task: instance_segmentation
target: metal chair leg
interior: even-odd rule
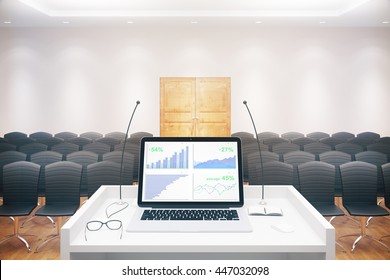
[[[29,252],[31,251],[31,248],[29,244],[25,239],[24,237],[19,234],[19,217],[9,217],[13,219],[14,223],[14,233],[5,237],[4,239],[0,241],[0,245],[1,244],[13,238],[17,238],[19,240],[25,245]],[[36,236],[34,235],[24,235],[27,236]]]
[[[40,248],[52,240],[56,239],[56,238],[60,237],[60,231],[62,223],[62,218],[63,217],[59,216],[57,218],[57,224],[56,222],[57,228],[57,233],[55,234],[49,235],[42,243],[38,245],[34,252],[34,253],[38,253]]]

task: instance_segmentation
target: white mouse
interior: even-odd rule
[[[276,224],[271,224],[271,228],[272,228],[277,231],[284,233],[289,233],[294,232],[294,227],[292,225],[285,223],[274,223]]]

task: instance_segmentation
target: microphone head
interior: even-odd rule
[[[137,99],[136,104],[140,104],[140,101],[138,100]]]
[[[246,106],[247,102],[246,99],[245,101],[244,99],[243,104],[245,104]]]

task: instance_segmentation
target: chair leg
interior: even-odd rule
[[[62,223],[62,218],[63,217],[59,216],[57,218],[57,224],[56,222],[57,228],[57,233],[50,235],[40,244],[37,247],[34,252],[37,253],[38,253],[40,248],[44,245],[51,241],[52,240],[56,239],[56,238],[60,237],[60,231]]]
[[[10,217],[14,222],[14,233],[11,235],[6,236],[0,243],[1,244],[9,240],[9,239],[16,238],[21,241],[25,245],[29,252],[31,251],[30,245],[29,244],[25,239],[24,237],[19,234],[19,217]],[[28,236],[35,236],[33,235],[25,235]]]
[[[386,244],[375,238],[369,235],[367,235],[366,231],[367,217],[362,216],[360,226],[361,224],[361,230],[360,234],[353,234],[341,236],[339,239],[342,238],[352,236],[358,236],[354,242],[351,249],[351,253],[352,251],[353,253],[357,245],[363,238],[367,238],[376,242],[385,247],[389,251],[390,251],[390,247],[386,245]]]

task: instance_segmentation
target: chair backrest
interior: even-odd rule
[[[292,132],[288,132],[281,134],[281,137],[290,141],[297,138],[301,138],[304,137],[304,134],[299,132],[295,132],[291,131]]]
[[[111,149],[110,145],[104,143],[98,142],[92,142],[94,143],[90,143],[83,146],[83,151],[89,151],[95,153],[99,156],[98,160],[101,161],[102,159],[103,154],[107,153],[111,151]]]
[[[99,155],[93,152],[84,150],[82,151],[78,151],[67,155],[66,160],[69,161],[77,163],[81,165],[82,165],[82,175],[80,189],[80,196],[87,196],[88,194],[88,189],[87,170],[87,166],[94,163],[98,162],[99,158]]]
[[[122,184],[130,185],[133,184],[133,176],[134,170],[133,172],[134,164],[134,155],[130,153],[124,152],[123,157],[123,165],[122,180]],[[118,164],[121,164],[122,156],[122,152],[120,151],[112,151],[114,152],[110,152],[103,155],[103,161],[110,161],[114,162]]]
[[[385,204],[387,208],[390,208],[390,163],[387,163],[381,166],[384,180],[384,186],[385,190],[384,195]]]
[[[122,141],[124,141],[126,134],[127,133],[121,132],[112,132],[105,134],[104,137],[107,137],[116,139]]]
[[[390,137],[388,136],[384,136],[386,137],[382,137],[376,140],[377,143],[387,144],[390,145]]]
[[[79,148],[79,150],[82,150],[82,146],[84,146],[85,145],[93,142],[93,140],[88,138],[82,137],[78,137],[74,138],[67,140],[67,143],[71,143],[77,145]]]
[[[44,144],[35,142],[36,143],[32,143],[24,145],[20,147],[19,146],[19,151],[26,154],[27,156],[27,161],[30,161],[31,155],[35,153],[48,150],[48,146]]]
[[[56,137],[64,140],[65,141],[69,140],[70,139],[78,137],[78,135],[77,134],[72,132],[64,131],[65,132],[60,132],[54,135]]]
[[[334,137],[333,136],[331,137],[323,138],[318,141],[321,143],[323,143],[331,146],[332,150],[335,150],[335,146],[342,143],[346,142],[346,141],[340,138]]]
[[[334,205],[335,189],[335,167],[332,165],[324,162],[314,161],[309,162],[298,165],[298,170],[300,189],[301,194],[313,205]]]
[[[54,151],[40,151],[42,152],[35,153],[31,155],[30,161],[32,162],[40,165],[40,170],[41,170],[39,178],[38,187],[38,195],[40,196],[44,196],[45,194],[46,185],[45,178],[45,169],[46,165],[51,164],[55,162],[62,161],[62,154],[59,153]]]
[[[19,161],[26,161],[27,157],[27,155],[23,153],[16,151],[6,151],[1,153],[0,154],[0,195],[2,195],[3,190],[2,185],[3,187],[3,166],[7,164]]]
[[[287,153],[292,151],[296,151],[300,150],[300,146],[298,144],[290,143],[280,143],[273,145],[270,148],[271,151],[278,154],[280,158],[281,161],[283,157],[282,156]]]
[[[280,143],[289,143],[289,140],[285,139],[286,138],[277,137],[274,137],[270,138],[266,138],[262,140],[262,143],[265,145],[270,146]],[[260,137],[259,140],[260,142]],[[271,149],[270,150],[271,152]]]
[[[326,138],[331,136],[327,133],[319,131],[315,131],[317,132],[313,132],[306,134],[306,138],[307,137],[314,139],[314,140],[319,141],[321,139]]]
[[[254,135],[252,133],[243,131],[239,131],[241,132],[236,132],[231,134],[232,137],[247,138],[254,138]]]
[[[367,146],[367,151],[374,151],[382,153],[387,155],[388,159],[387,159],[389,163],[390,161],[390,143],[388,144],[381,143],[377,142],[379,143],[374,143]]]
[[[79,146],[75,144],[66,142],[52,146],[50,151],[54,151],[62,154],[63,156],[63,160],[65,160],[67,155],[74,152],[79,151]]]
[[[303,150],[304,146],[311,143],[315,143],[317,141],[313,139],[308,137],[300,137],[302,138],[297,138],[292,140],[291,143],[292,143],[296,144],[300,146],[300,150]]]
[[[140,139],[144,137],[153,137],[153,134],[148,132],[139,131],[139,132],[132,133],[130,136],[130,138],[136,139]],[[122,141],[125,139],[123,138],[124,139],[118,139]]]
[[[88,197],[90,197],[103,185],[120,185],[120,164],[112,161],[101,161],[87,166],[87,170],[88,192]]]
[[[363,205],[365,204],[370,205],[377,205],[377,167],[373,164],[365,162],[357,161],[353,161],[348,163],[342,164],[340,167],[343,189],[342,188],[343,205],[354,205],[352,204]]]
[[[108,137],[105,137],[97,139],[94,141],[98,143],[103,143],[109,145],[110,149],[110,151],[114,151],[115,147],[115,145],[117,145],[121,143],[121,140],[114,138]]]
[[[15,162],[5,165],[3,169],[3,180],[4,184],[3,205],[11,205],[15,206],[28,205],[32,207],[37,206],[38,200],[38,196],[37,191],[38,181],[40,170],[40,166],[37,164],[25,161],[18,161],[20,162]]]
[[[36,140],[40,139],[44,139],[53,137],[54,136],[50,133],[46,132],[39,131],[41,132],[35,132],[30,134],[29,137],[32,139]]]
[[[257,134],[258,139],[261,141],[265,140],[263,139],[275,138],[279,138],[279,134],[274,132],[269,132],[265,131],[267,132],[261,132]]]
[[[313,143],[306,144],[303,146],[303,150],[310,153],[315,155],[315,159],[318,160],[319,160],[319,154],[326,152],[331,151],[331,146],[328,145],[323,143],[318,142],[315,142]]]
[[[10,141],[8,142],[11,142],[16,139],[26,138],[28,137],[27,134],[26,134],[22,132],[16,131],[12,131],[14,132],[11,132],[4,134],[4,138],[8,140]]]
[[[15,151],[16,149],[16,145],[11,144],[9,143],[4,142],[0,143],[0,154],[1,152],[10,151]]]
[[[254,151],[247,155],[247,176],[248,176],[247,180],[251,182],[257,182],[258,180],[257,171],[256,166],[260,166],[262,160],[263,165],[264,164],[271,161],[279,161],[279,155],[275,153],[267,151],[261,151],[261,162],[260,160],[260,155],[258,149],[258,148]],[[245,165],[242,167],[245,168]]]
[[[270,161],[263,164],[263,169],[260,164],[256,165],[256,172],[255,176],[251,176],[249,183],[251,185],[293,185],[293,166],[289,164],[283,162],[277,161]]]
[[[356,135],[357,140],[358,139],[365,140],[366,145],[373,143],[380,138],[380,134],[374,132],[368,131],[367,132],[363,132]]]
[[[363,152],[364,150],[363,146],[358,144],[345,142],[347,143],[341,143],[336,145],[335,148],[336,151],[340,151],[351,155],[353,161],[354,159],[355,161],[355,155],[360,152]]]
[[[98,139],[103,137],[103,134],[98,132],[91,131],[89,132],[85,132],[80,134],[80,137],[87,138],[88,138],[94,141]]]
[[[80,187],[82,167],[81,165],[73,162],[65,161],[61,161],[50,164],[45,167],[45,176],[46,184],[45,197],[46,205],[58,205],[62,204],[71,205],[80,205]]]
[[[54,137],[47,137],[49,138],[44,138],[36,139],[37,144],[38,143],[41,143],[47,145],[49,150],[50,150],[52,146],[65,142],[64,141],[62,138]]]
[[[130,143],[126,142],[125,151],[126,152],[131,154],[134,156],[133,169],[133,181],[138,181],[139,171],[140,151],[140,144]],[[122,143],[115,146],[115,151],[118,151],[122,152],[124,143]]]
[[[333,133],[331,137],[339,139],[343,141],[343,142],[347,142],[349,140],[354,138],[356,136],[352,133],[344,131],[340,131],[340,132]]]
[[[378,195],[383,197],[384,193],[384,187],[383,176],[381,166],[386,163],[387,163],[387,155],[379,152],[373,151],[366,151],[358,153],[354,156],[356,161],[361,161],[373,164],[377,166],[377,181]]]
[[[299,190],[299,184],[298,169],[298,165],[307,162],[311,161],[315,161],[315,155],[304,151],[292,151],[294,152],[290,152],[283,155],[283,162],[290,164],[293,166],[293,186],[297,189]]]

